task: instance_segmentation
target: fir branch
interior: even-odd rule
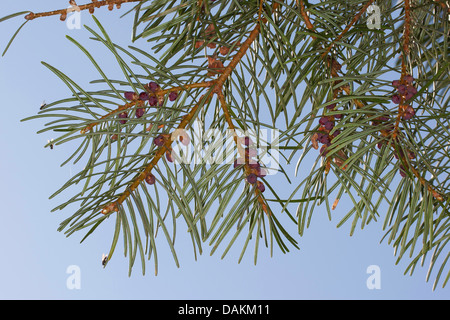
[[[186,1],[174,7],[174,1],[154,1],[142,13],[139,1],[133,27],[134,38],[149,37],[155,51],[168,48],[160,60],[144,49],[131,48],[142,55],[142,59],[113,43],[97,21],[105,39],[88,28],[116,57],[126,79],[110,80],[91,58],[103,78],[93,83],[107,83],[110,88],[93,93],[83,90],[59,70],[51,68],[71,89],[73,96],[47,106],[32,118],[55,117],[41,132],[52,130],[64,133],[54,141],[57,145],[80,137],[83,141],[66,162],[87,157],[86,169],[69,180],[55,195],[73,184],[84,183],[80,192],[57,208],[79,201],[82,207],[60,225],[68,235],[85,228],[91,228],[83,239],[90,235],[110,214],[116,212],[116,226],[110,258],[122,228],[131,267],[138,252],[143,260],[145,246],[154,253],[156,230],[162,228],[177,264],[173,238],[165,225],[166,215],[173,218],[184,217],[196,251],[201,252],[201,241],[209,240],[214,246],[212,252],[228,236],[233,225],[238,226],[225,250],[225,255],[244,228],[249,227],[240,260],[250,240],[255,238],[255,259],[260,236],[269,237],[277,243],[283,252],[288,251],[282,236],[297,248],[296,242],[283,228],[278,214],[268,205],[274,203],[296,223],[300,236],[310,223],[314,206],[324,204],[330,218],[340,199],[346,195],[352,205],[338,226],[351,220],[351,235],[360,221],[362,226],[379,218],[380,204],[385,202],[389,205],[385,225],[393,224],[388,233],[401,255],[423,235],[423,245],[412,266],[432,248],[439,254],[448,234],[443,218],[448,218],[449,171],[448,148],[448,91],[446,87],[448,23],[445,16],[447,6],[435,1],[412,7],[410,0],[398,6],[380,2],[387,16],[404,6],[400,14],[385,22],[384,32],[370,31],[358,22],[374,0],[342,2],[335,1],[315,3],[308,11],[303,0],[272,2],[271,11],[268,1]],[[280,149],[292,151],[292,157],[283,156],[289,163],[297,151],[303,149],[297,169],[311,149],[316,150],[324,143],[311,170],[286,199],[267,183],[276,200],[265,200],[260,182],[248,178],[258,173],[258,163],[251,163],[244,140],[235,134],[238,129],[280,127],[282,115],[286,119],[281,135],[286,144]],[[238,157],[246,161],[235,171],[228,165],[204,165],[171,167],[162,158],[171,151],[179,131],[191,127],[195,116],[206,119],[212,110],[212,124],[232,131]],[[143,79],[161,80],[167,88],[145,93],[161,102],[156,110],[147,110],[143,118],[141,108],[149,109],[141,99],[117,103],[109,100],[121,94],[115,85],[128,85],[137,93]],[[399,84],[407,85],[414,71],[421,88],[413,97],[399,96],[397,106],[389,107],[392,86],[382,77],[393,71],[400,74]],[[130,1],[93,1],[79,7],[71,0],[72,10],[93,10],[101,6],[113,7]],[[60,14],[64,19],[67,9],[26,15],[26,22],[41,17]],[[169,107],[164,104],[164,96],[174,92],[185,92]],[[119,55],[124,52],[144,73],[135,73]],[[122,124],[115,116],[125,110],[136,117]],[[163,143],[145,150],[156,132],[164,128],[159,136]],[[209,226],[205,216],[217,201],[218,207]],[[162,207],[160,184],[168,201],[165,216]],[[149,193],[144,181],[155,183],[155,197]],[[423,113],[411,119],[413,101]],[[290,204],[298,203],[296,219],[289,212]],[[264,123],[259,117],[263,113],[270,114],[270,123]],[[287,181],[296,184],[285,170],[280,168]],[[236,190],[244,180],[244,192],[236,196]],[[317,109],[322,109],[322,117],[315,126]],[[80,104],[70,107],[56,105],[75,101]],[[136,37],[137,27],[143,25],[143,32]],[[437,280],[443,273],[444,263],[438,273]],[[399,171],[403,179],[393,179]],[[399,53],[401,60],[393,64]],[[265,230],[268,221],[270,236]],[[87,55],[87,49],[77,46]],[[276,99],[269,94],[272,88]]]
[[[164,145],[159,148],[153,157],[150,163],[146,166],[144,170],[139,173],[137,177],[134,178],[130,186],[120,195],[116,201],[110,203],[104,207],[100,212],[105,215],[109,214],[113,212],[119,212],[120,206],[146,178],[151,172],[153,168],[157,165],[159,161],[167,152],[171,150],[171,146],[173,141],[171,138],[165,138]],[[199,101],[183,119],[178,126],[177,130],[181,130],[185,129],[189,122],[191,122],[198,109],[201,102],[203,102],[203,95]]]
[[[50,16],[55,15],[61,15],[60,19],[63,21],[67,18],[67,13],[75,11],[89,10],[90,14],[94,13],[95,8],[99,8],[103,6],[108,6],[109,11],[113,10],[115,5],[118,10],[123,3],[138,2],[147,1],[145,0],[104,0],[102,1],[92,0],[92,2],[88,4],[78,6],[75,0],[70,0],[69,4],[73,7],[68,9],[61,9],[47,12],[35,13],[31,12],[25,16],[25,20],[33,20],[37,18]]]

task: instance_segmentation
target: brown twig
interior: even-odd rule
[[[114,114],[118,113],[118,112],[126,110],[134,106],[138,105],[143,108],[145,102],[141,100],[137,100],[120,106],[114,110],[111,111],[105,115],[100,118],[99,120],[103,120],[109,117]],[[80,131],[82,134],[86,133],[91,130],[101,122],[96,122],[90,124]]]
[[[400,162],[401,162],[405,170],[409,169],[412,173],[419,181],[422,185],[424,187],[431,193],[433,197],[439,201],[443,201],[444,200],[442,195],[437,191],[429,181],[427,181],[411,163],[407,155],[405,155],[405,152],[401,151],[400,147],[393,142],[390,145],[396,153]],[[406,154],[408,153],[407,151]]]
[[[311,22],[308,15],[307,14],[305,9],[304,2],[303,0],[297,0],[297,4],[300,8],[300,11],[301,15],[305,22],[307,29],[311,31],[315,31],[314,25]],[[311,34],[312,39],[316,39],[316,37],[312,35]]]
[[[155,93],[153,93],[153,95],[159,96],[163,96],[168,93],[175,91],[186,91],[195,88],[201,88],[210,87],[217,81],[214,80],[210,81],[205,81],[205,82],[189,84],[177,87],[173,87],[169,89],[160,90]],[[149,93],[149,95],[152,95],[152,93]]]
[[[407,74],[406,67],[406,59],[409,54],[409,46],[411,18],[410,13],[411,8],[410,7],[410,0],[405,0],[405,21],[404,25],[402,50],[401,63],[401,71],[400,84],[406,84],[404,78]],[[395,139],[397,135],[399,130],[400,120],[402,116],[405,105],[405,101],[402,95],[400,101],[395,126],[394,124],[394,129],[391,136]]]
[[[400,83],[405,84],[404,78],[407,74],[406,67],[406,58],[409,53],[409,47],[411,27],[411,13],[410,0],[405,0],[405,22],[403,35],[401,69],[402,67]],[[366,4],[358,13],[341,33],[322,54],[322,59],[327,58],[327,62],[330,69],[331,78],[338,77],[338,72],[340,68],[335,68],[340,64],[332,57],[328,57],[328,54],[334,44],[342,38],[350,29],[367,9],[373,1],[369,0]],[[443,201],[443,196],[433,187],[431,183],[421,176],[418,170],[406,159],[404,155],[400,155],[399,158],[403,165],[409,168],[411,172],[428,191],[439,201]],[[399,108],[395,124],[393,130],[380,130],[381,134],[387,138],[392,138],[395,142],[399,133],[399,127],[401,118],[404,113],[406,105],[405,99],[401,96],[401,100],[399,104]],[[305,22],[307,29],[311,31],[315,31],[314,25],[311,22],[306,12],[303,0],[297,0],[301,15]],[[348,96],[351,93],[349,85],[345,85],[333,90],[333,98],[336,98],[338,91],[344,91]],[[363,103],[357,99],[353,99],[354,104],[359,108],[365,107]],[[317,136],[312,140],[313,146],[316,150],[318,147],[317,140]],[[330,159],[327,158],[325,172],[328,172],[330,168]],[[396,151],[396,146],[394,142],[389,145]],[[333,205],[333,209],[337,206],[338,198]],[[333,87],[339,82],[334,81]],[[312,34],[311,39],[317,39]]]
[[[131,185],[119,196],[117,200],[107,205],[102,209],[101,213],[106,215],[112,212],[119,212],[119,207],[131,194],[147,176],[151,171],[157,164],[163,155],[171,148],[172,140],[170,139],[166,139],[165,144],[158,149],[153,157],[152,161],[148,164],[144,170],[140,172]],[[205,96],[201,96],[199,101],[183,119],[180,123],[176,130],[182,130],[186,128],[187,124],[191,121],[193,117],[196,113],[204,97]]]
[[[352,20],[346,27],[338,36],[326,49],[322,54],[322,58],[325,58],[328,54],[332,47],[333,47],[334,43],[338,42],[351,28],[359,19],[362,15],[373,2],[375,0],[369,0],[363,7],[354,17]]]
[[[215,81],[206,81],[206,82],[191,84],[186,85],[157,91],[158,92],[149,92],[149,96],[154,96],[161,97],[171,92],[176,91],[176,92],[181,91],[188,90],[194,88],[200,88],[209,87],[213,85]],[[114,110],[101,117],[99,120],[103,120],[114,114],[118,113],[119,111],[123,111],[128,109],[136,105],[139,105],[139,107],[144,107],[145,101],[140,100],[136,100],[121,106]],[[83,134],[91,130],[100,123],[96,122],[91,124],[90,124],[80,131]]]
[[[111,10],[114,8],[114,4],[118,8],[120,8],[121,4],[125,3],[134,2],[140,2],[143,0],[109,0],[101,1],[93,0],[92,3],[87,4],[83,5],[77,6],[75,0],[69,1],[73,8],[56,10],[47,12],[35,13],[32,12],[25,16],[25,19],[30,20],[37,18],[61,14],[61,20],[65,20],[67,13],[72,11],[76,11],[89,10],[90,13],[93,13],[95,8],[100,8],[100,7],[108,5],[108,9]]]
[[[217,80],[197,84],[193,84],[167,90],[161,90],[156,93],[158,96],[174,90],[184,90],[192,88],[215,86],[208,93],[205,99],[209,100],[215,92],[218,96],[223,108],[225,118],[231,130],[235,128],[230,115],[228,111],[222,91],[222,86],[231,74],[246,52],[251,44],[257,37],[260,31],[260,22],[261,16],[259,16],[256,26],[247,39],[242,45],[229,64],[224,69],[222,73]],[[159,148],[152,160],[140,174],[134,179],[132,184],[122,193],[116,201],[110,203],[103,208],[101,213],[106,214],[119,211],[119,207],[140,184],[157,164],[166,151],[170,149],[172,143],[172,139],[167,139],[162,147]],[[188,115],[184,117],[177,129],[177,130],[184,129],[196,113],[200,103],[197,103],[194,108],[190,111]],[[258,197],[258,200],[261,204],[264,211],[267,213],[267,206]],[[277,8],[279,4],[275,2],[273,9]],[[200,99],[201,102],[204,97],[203,95]],[[235,137],[236,141],[237,143],[237,137]],[[259,189],[256,193],[258,194]]]
[[[234,136],[233,136],[239,155],[241,159],[246,159],[243,167],[244,172],[248,175],[252,172],[249,162],[241,145],[236,134],[235,127],[233,123],[229,114],[228,108],[223,92],[219,91],[217,94],[221,107],[223,111],[229,127],[233,132]],[[259,203],[260,203],[262,209],[267,215],[271,215],[271,211],[268,206],[262,193],[258,188],[255,188],[255,194]]]
[[[405,6],[405,19],[403,37],[403,44],[402,63],[402,67],[401,80],[403,80],[403,78],[406,74],[406,58],[409,54],[409,45],[411,21],[410,10],[411,10],[410,5],[410,0],[404,0]]]
[[[170,89],[165,91],[161,90],[156,93],[157,95],[164,94],[170,91],[179,90],[185,90],[191,88],[206,87],[213,86],[211,90],[206,95],[207,100],[211,99],[213,94],[217,94],[223,110],[226,121],[231,129],[235,128],[228,110],[222,91],[223,84],[229,77],[247,51],[253,41],[258,37],[261,28],[260,23],[265,21],[261,21],[261,12],[260,10],[257,23],[247,39],[240,47],[238,51],[228,65],[224,69],[220,76],[216,80],[208,82],[188,85]],[[119,211],[119,206],[122,204],[147,176],[165,153],[165,152],[171,148],[172,140],[168,138],[164,144],[157,151],[152,160],[142,172],[134,179],[132,184],[120,195],[116,201],[110,203],[103,208],[101,213],[106,214]],[[177,129],[177,130],[184,129],[197,111],[199,104],[198,102],[185,118],[184,117]],[[256,187],[256,193],[263,210],[268,214],[269,210],[265,202],[262,198],[261,192]],[[275,10],[280,4],[274,3],[271,9]],[[200,101],[203,100],[205,96],[201,96]],[[235,140],[237,143],[237,136]]]
[[[247,39],[241,46],[238,51],[228,65],[226,66],[221,75],[217,80],[215,84],[216,91],[219,91],[225,82],[231,74],[237,65],[245,54],[247,50],[253,42],[258,36],[260,32],[260,26],[258,22],[255,27],[252,31]]]

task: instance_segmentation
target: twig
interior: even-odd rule
[[[302,0],[297,0],[297,4],[300,8],[300,11],[301,15],[305,22],[307,29],[311,31],[315,31],[314,25],[311,22],[305,10],[304,1]],[[316,37],[312,35],[310,36],[314,39],[316,39]]]
[[[231,119],[223,92],[219,91],[217,94],[219,101],[230,129],[233,130],[234,136],[233,137],[241,159],[245,159],[245,162],[243,168],[247,176],[251,173],[251,169],[246,157],[245,152],[239,142],[235,129],[235,127]],[[255,194],[260,205],[263,210],[267,215],[271,215],[271,211],[268,206],[262,193],[258,188],[255,188]]]
[[[226,103],[222,91],[223,84],[227,80],[250,46],[260,33],[261,16],[259,15],[256,25],[245,42],[240,47],[238,51],[228,65],[224,69],[222,74],[216,80],[209,82],[194,84],[178,87],[179,90],[191,88],[214,86],[206,95],[207,100],[211,99],[213,94],[217,94],[221,103],[226,121],[231,129],[235,128],[230,115],[226,106]],[[172,140],[168,138],[163,145],[159,148],[149,165],[135,178],[133,182],[119,197],[116,201],[110,203],[103,208],[101,213],[106,214],[119,211],[119,207],[139,185],[143,181],[167,150],[171,148]],[[187,116],[184,117],[177,129],[177,130],[184,129],[198,109],[200,103],[197,103]],[[261,198],[261,193],[257,187],[255,193],[259,195],[258,199],[264,211],[268,214],[268,207]],[[161,90],[155,94],[162,94],[177,89],[173,88],[165,92]],[[272,7],[274,11],[279,5],[278,3],[274,3]],[[201,101],[206,96],[202,96],[199,101]],[[237,137],[235,137],[235,141],[237,142]]]
[[[114,114],[118,113],[118,112],[126,110],[136,105],[138,105],[143,108],[145,102],[141,100],[137,100],[120,106],[116,109],[111,111],[105,115],[100,118],[99,120],[101,120],[105,119]],[[86,133],[91,130],[101,122],[96,122],[90,124],[80,131],[82,134]]]
[[[369,0],[360,11],[356,14],[352,20],[346,27],[338,36],[327,48],[322,54],[322,58],[326,58],[325,57],[329,52],[335,43],[339,41],[350,29],[359,19],[362,15],[373,2],[375,0]]]
[[[405,84],[406,83],[404,78],[407,74],[406,67],[406,58],[409,54],[410,25],[411,24],[410,7],[410,0],[405,0],[405,19],[403,35],[403,42],[402,46],[403,50],[401,58],[401,71],[400,84]],[[395,139],[398,133],[399,129],[400,120],[403,113],[403,110],[405,106],[405,100],[402,95],[400,100],[398,112],[395,125],[394,124],[394,129],[391,136]]]
[[[175,91],[179,91],[188,90],[193,88],[197,88],[210,87],[216,82],[214,81],[208,81],[200,83],[190,84],[178,87],[174,87],[169,89],[160,90],[156,92],[148,92],[149,96],[156,96],[158,97],[166,95],[168,93]],[[102,120],[120,111],[126,110],[138,104],[140,107],[144,107],[145,101],[140,100],[136,100],[121,106],[114,110],[101,117],[99,120]],[[100,122],[95,122],[85,127],[81,132],[83,134],[93,129]]]
[[[74,10],[79,11],[88,9],[90,13],[93,13],[95,8],[97,8],[108,5],[110,11],[114,8],[114,4],[118,8],[120,8],[121,4],[125,3],[134,2],[140,2],[143,0],[109,0],[101,1],[93,0],[92,3],[87,4],[78,6],[76,5],[75,1],[72,0],[68,2],[76,9],[63,9],[46,12],[36,13],[32,12],[25,16],[25,19],[30,20],[37,18],[61,14],[61,20],[65,20],[67,13]]]
[[[164,145],[159,148],[155,154],[152,160],[146,167],[143,171],[138,174],[138,176],[134,179],[132,184],[119,196],[117,200],[107,205],[102,209],[101,213],[106,215],[112,212],[119,212],[119,207],[131,194],[147,176],[156,165],[167,150],[170,150],[172,142],[172,139],[166,139]],[[202,100],[203,100],[204,96],[201,96],[199,101],[192,109],[183,119],[176,130],[182,130],[186,128],[187,124],[191,121],[193,117],[196,113]]]
[[[408,56],[409,52],[410,27],[411,23],[410,8],[410,1],[408,0],[404,0],[405,4],[405,20],[403,38],[403,43],[402,64],[402,69],[401,80],[403,80],[403,78],[406,74],[406,56]]]

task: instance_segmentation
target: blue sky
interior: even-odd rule
[[[383,234],[381,221],[349,235],[349,226],[335,227],[347,208],[344,202],[335,210],[336,218],[330,222],[324,210],[315,213],[312,225],[301,238],[297,236],[300,248],[283,255],[278,249],[271,258],[267,249],[260,249],[258,264],[254,266],[251,252],[238,265],[239,249],[221,260],[220,253],[210,256],[206,245],[204,254],[195,262],[190,244],[177,239],[177,249],[181,267],[175,266],[170,252],[160,240],[158,277],[152,274],[152,262],[148,262],[146,275],[142,276],[139,265],[128,278],[128,261],[121,253],[121,248],[117,249],[113,259],[104,270],[100,263],[102,254],[108,252],[112,237],[112,225],[107,225],[80,245],[81,235],[75,235],[68,238],[56,231],[61,221],[72,213],[68,210],[51,213],[51,209],[59,204],[60,198],[49,200],[49,196],[67,180],[74,168],[61,166],[69,151],[63,147],[52,150],[43,147],[52,137],[50,133],[36,134],[42,127],[43,121],[19,122],[23,118],[36,114],[43,100],[48,102],[67,97],[70,93],[63,83],[40,63],[44,61],[60,69],[83,86],[87,86],[89,81],[99,77],[82,54],[64,35],[69,35],[88,47],[94,56],[100,57],[103,64],[113,63],[113,58],[103,54],[102,48],[88,39],[89,33],[82,29],[69,30],[56,16],[29,22],[16,39],[5,57],[0,59],[0,89],[3,122],[0,128],[2,155],[0,159],[0,198],[1,202],[0,243],[0,299],[7,299],[427,299],[450,299],[449,288],[432,290],[432,281],[425,282],[428,261],[411,276],[402,274],[409,261],[405,259],[397,265],[392,247],[379,242]],[[127,46],[131,37],[131,16],[119,19],[124,9],[111,13],[104,8],[97,10],[96,16],[106,28],[114,42]],[[39,12],[65,7],[65,1],[22,1],[2,0],[0,4],[0,16],[24,10]],[[21,22],[21,17],[0,24],[0,46],[2,50]],[[370,290],[365,283],[370,275],[366,271],[371,264],[379,266],[381,273],[381,288]],[[81,288],[68,289],[66,269],[72,265],[79,266]],[[82,12],[81,22],[95,29],[95,24],[89,14]],[[106,69],[111,76],[119,75],[119,69]],[[144,48],[149,45],[144,42],[136,44]]]

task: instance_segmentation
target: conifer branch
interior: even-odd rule
[[[214,250],[236,222],[239,228],[225,251],[229,249],[247,222],[250,227],[245,244],[263,236],[267,239],[265,219],[269,220],[271,241],[276,240],[284,253],[287,249],[280,237],[284,237],[297,247],[270,206],[276,202],[298,227],[299,233],[308,225],[316,204],[325,203],[329,216],[343,195],[349,196],[353,204],[339,226],[353,216],[352,231],[360,218],[362,225],[377,217],[380,204],[386,199],[389,206],[386,222],[394,224],[391,238],[403,254],[422,234],[424,238],[419,257],[444,243],[448,213],[449,168],[447,92],[444,83],[448,64],[442,52],[446,52],[447,19],[448,7],[443,1],[425,2],[416,7],[411,0],[404,0],[399,14],[397,5],[381,4],[384,11],[397,17],[395,21],[384,21],[385,42],[381,32],[369,31],[359,21],[375,0],[352,1],[347,10],[337,1],[310,4],[303,0],[279,1],[218,1],[206,0],[174,2],[153,0],[144,8],[136,4],[132,39],[150,38],[155,55],[135,47],[128,47],[149,60],[138,58],[130,51],[113,43],[97,20],[105,39],[89,28],[90,32],[113,52],[127,79],[147,79],[150,72],[156,71],[152,78],[161,78],[177,85],[162,88],[153,81],[138,94],[136,83],[112,108],[101,105],[119,92],[111,84],[124,84],[123,79],[108,79],[102,71],[103,79],[111,85],[110,89],[87,92],[59,70],[52,69],[70,88],[74,96],[49,104],[44,111],[30,118],[55,117],[42,131],[63,132],[54,142],[61,144],[79,137],[77,128],[81,129],[83,143],[65,162],[89,158],[85,169],[61,187],[54,195],[83,181],[84,189],[56,209],[81,201],[79,210],[61,224],[60,230],[67,228],[69,234],[92,226],[86,237],[110,214],[119,212],[111,253],[123,228],[125,246],[130,249],[130,270],[145,238],[136,231],[144,226],[148,253],[156,249],[153,239],[159,226],[165,229],[165,217],[159,215],[161,207],[143,183],[155,184],[158,167],[174,160],[174,140],[189,144],[186,131],[198,113],[206,116],[213,98],[217,98],[213,122],[232,131],[236,153],[235,170],[230,172],[228,164],[210,166],[202,159],[201,165],[167,168],[167,174],[159,177],[174,220],[181,214],[186,220],[195,247],[212,235]],[[297,184],[292,195],[286,198],[268,185],[276,199],[266,199],[264,193],[265,160],[254,160],[257,145],[247,137],[240,137],[236,131],[250,123],[258,129],[278,125],[284,114],[286,125],[279,141],[287,141],[283,150],[294,150],[293,154],[310,139],[313,149],[320,149],[320,168],[315,168],[298,184],[281,168],[289,183]],[[97,1],[79,6],[71,0],[71,8],[38,13],[23,11],[27,22],[41,17],[59,15],[63,21],[69,12],[87,10],[91,13],[104,5],[111,10],[123,4],[145,0],[119,0]],[[401,76],[391,84],[399,92],[391,97],[396,106],[386,106],[386,84],[382,76],[393,70],[391,65],[396,54],[400,52]],[[215,50],[212,55],[207,54],[207,70],[202,66],[192,66],[192,60],[203,57],[200,50]],[[166,101],[175,101],[184,90],[191,100],[188,107],[179,99],[172,108],[162,108]],[[115,49],[125,53],[141,71],[135,73]],[[395,192],[392,166],[404,178]],[[145,151],[156,126],[167,129],[157,134],[149,151]],[[219,206],[210,226],[205,218],[217,201]],[[415,71],[422,87],[419,97],[411,74]],[[414,115],[413,100],[424,113],[408,123]],[[164,231],[175,258],[174,238]],[[231,205],[241,184],[245,185],[245,192]],[[270,114],[272,122],[257,118],[261,111]],[[71,108],[54,106],[73,101],[81,102]],[[334,165],[339,169],[331,180],[326,176]],[[287,211],[298,202],[297,218]],[[163,48],[168,49],[159,62],[156,54]],[[135,236],[127,223],[128,216],[132,217]],[[276,97],[276,106],[267,92],[272,89]],[[299,160],[299,166],[310,150],[308,146]],[[314,126],[316,113],[322,113],[318,125]],[[292,101],[295,105],[294,118],[288,106]],[[135,208],[140,212],[142,226],[136,218]],[[154,113],[143,115],[151,107],[157,107]],[[298,89],[303,84],[307,84],[302,96]],[[1,22],[20,14],[14,14],[0,19]],[[143,119],[127,122],[129,116]],[[213,155],[218,150],[210,149],[206,154]],[[202,229],[201,237],[197,231],[197,222]],[[310,100],[314,110],[306,110]],[[304,187],[300,198],[295,194]],[[176,64],[167,68],[173,58]],[[395,231],[403,233],[396,239]],[[442,21],[445,28],[436,27]],[[91,133],[98,125],[102,129]],[[159,196],[159,184],[154,191]],[[363,97],[355,99],[358,91]],[[327,202],[335,195],[334,203]],[[396,23],[403,19],[403,27]],[[189,156],[189,148],[182,154]],[[311,41],[305,41],[305,32]],[[87,99],[96,105],[86,104]]]
[[[136,2],[140,2],[144,0],[106,0],[102,1],[92,0],[91,3],[78,6],[75,0],[70,0],[69,3],[73,7],[68,9],[61,9],[52,11],[37,13],[30,12],[29,14],[25,16],[25,20],[33,20],[37,18],[50,16],[55,15],[61,15],[60,19],[63,21],[66,19],[68,12],[88,10],[91,14],[94,13],[95,8],[99,8],[107,5],[109,10],[112,11],[115,5],[117,9],[120,9],[121,4],[125,3]]]
[[[410,4],[410,0],[405,0],[405,22],[404,26],[401,62],[401,77],[399,81],[399,85],[407,85],[406,77],[408,76],[406,69],[406,58],[410,51],[409,47],[411,27]],[[337,77],[341,66],[334,57],[328,57],[327,56],[332,47],[337,42],[346,34],[373,2],[372,0],[369,0],[360,11],[356,14],[352,20],[338,36],[325,50],[320,57],[327,58],[327,63],[330,68],[330,74],[332,78]],[[397,115],[393,130],[381,130],[380,132],[386,137],[392,137],[393,141],[397,140],[400,128],[400,121],[404,116],[408,109],[407,100],[403,95],[399,96],[400,101]],[[408,167],[412,173],[427,190],[439,201],[443,201],[443,196],[424,178],[420,175],[419,171],[410,164],[406,159],[404,155],[400,153],[399,160],[403,163],[403,167]],[[315,31],[314,25],[311,22],[306,12],[303,0],[296,0],[300,9],[300,13],[305,22],[307,29],[311,31]],[[337,98],[338,92],[343,91],[348,95],[351,93],[349,85],[343,85],[333,90],[333,99]],[[338,163],[343,164],[342,158],[346,158],[345,154],[340,149],[338,155],[334,160]],[[318,135],[317,132],[311,140],[315,149],[319,148],[317,144]],[[328,156],[325,165],[325,173],[329,173],[331,160]],[[359,108],[365,107],[363,103],[356,99],[352,99],[353,103]],[[394,152],[396,152],[396,145],[391,142]],[[334,81],[333,87],[339,82]],[[311,39],[317,39],[312,34]],[[328,118],[333,121],[332,117]]]
[[[166,90],[159,90],[154,93],[158,95],[163,95],[170,91],[179,90],[186,90],[192,88],[198,88],[214,86],[206,95],[206,100],[210,100],[215,92],[218,95],[226,121],[231,129],[235,129],[233,122],[226,106],[226,103],[222,91],[222,86],[232,73],[254,40],[258,37],[260,30],[261,12],[259,12],[258,22],[247,39],[240,47],[238,51],[228,65],[223,71],[217,80],[192,84]],[[164,154],[171,149],[172,139],[166,139],[163,146],[159,148],[149,165],[135,178],[130,186],[121,194],[117,200],[105,206],[101,211],[102,214],[108,214],[114,211],[119,212],[119,207],[131,194],[148,175]],[[177,129],[177,130],[184,129],[198,109],[200,103],[197,103],[187,116],[184,117]],[[254,170],[249,167],[246,160],[245,168],[248,175]],[[267,213],[267,205],[262,205],[262,209]],[[273,8],[275,9],[278,7],[278,3],[274,3]],[[259,189],[257,195],[261,196]],[[264,201],[258,200],[262,204],[264,204]],[[235,140],[237,143],[237,137],[235,136]],[[204,96],[199,99],[202,100]]]
[[[125,104],[120,106],[114,110],[111,111],[100,118],[99,120],[103,120],[115,114],[136,106],[140,107],[144,107],[145,102],[141,100],[137,100]],[[84,134],[90,131],[101,122],[95,122],[88,125],[80,131],[80,133]]]
[[[119,196],[117,200],[110,203],[104,207],[100,212],[105,215],[110,213],[119,211],[119,207],[131,194],[139,185],[139,184],[145,180],[159,161],[164,155],[167,152],[171,150],[171,146],[173,142],[170,134],[165,138],[163,146],[159,147],[152,159],[145,169],[138,174],[138,176],[133,179],[133,181],[125,191]],[[191,110],[182,120],[176,130],[182,130],[186,128],[187,124],[191,122],[198,109],[200,104],[205,96],[201,96],[199,101]]]

